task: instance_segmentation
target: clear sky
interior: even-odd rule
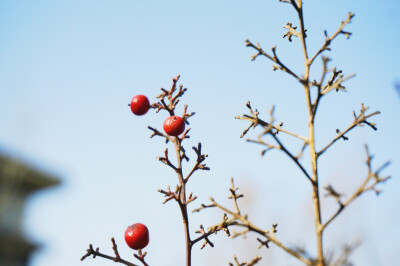
[[[288,22],[298,25],[294,10],[288,5],[273,1],[199,1],[79,0],[59,1],[47,0],[25,1],[1,0],[0,5],[0,151],[20,159],[38,168],[60,177],[62,186],[32,196],[24,213],[24,232],[34,241],[45,245],[32,257],[31,266],[114,265],[111,261],[100,259],[79,261],[90,242],[112,255],[110,237],[114,236],[119,244],[121,257],[134,260],[122,237],[128,224],[143,222],[151,229],[148,260],[151,265],[184,265],[184,237],[180,214],[176,204],[161,205],[163,198],[156,189],[175,185],[177,181],[171,170],[154,159],[162,154],[166,146],[161,139],[150,139],[147,124],[161,129],[167,114],[151,112],[143,117],[133,116],[127,105],[135,94],[146,94],[153,102],[161,87],[170,87],[172,78],[181,73],[181,83],[189,89],[183,100],[196,115],[191,119],[191,139],[186,143],[187,150],[201,140],[211,171],[194,175],[188,189],[199,197],[190,208],[197,207],[211,196],[227,205],[229,178],[233,176],[245,195],[242,208],[259,226],[268,227],[275,222],[279,223],[278,237],[289,245],[303,245],[313,253],[315,247],[310,186],[294,165],[276,150],[260,157],[261,147],[244,142],[239,136],[247,124],[233,118],[246,112],[245,102],[249,99],[266,120],[271,106],[276,104],[276,116],[287,128],[305,135],[306,112],[303,89],[286,74],[272,71],[271,63],[262,57],[251,63],[250,58],[254,51],[244,46],[245,39],[260,43],[267,50],[276,44],[279,57],[298,73],[303,71],[302,50],[297,38],[290,43],[285,39],[283,26]],[[357,129],[348,134],[349,142],[341,141],[321,159],[321,185],[331,184],[349,196],[366,175],[364,143],[369,143],[371,152],[375,154],[375,167],[390,159],[393,164],[384,172],[394,176],[383,188],[383,194],[377,198],[372,192],[360,199],[326,230],[326,248],[334,250],[359,238],[364,242],[355,252],[353,258],[356,265],[396,265],[400,249],[398,243],[400,218],[399,177],[400,98],[393,85],[400,80],[399,54],[400,2],[396,0],[378,1],[328,1],[304,0],[304,7],[309,49],[315,52],[324,41],[323,29],[332,34],[350,10],[357,15],[346,29],[354,33],[349,40],[339,37],[327,54],[334,59],[329,66],[336,66],[346,74],[356,73],[357,77],[345,83],[348,92],[331,94],[321,107],[317,120],[317,147],[322,147],[336,135],[335,130],[345,128],[352,120],[352,110],[359,111],[361,101],[382,114],[372,120],[378,124],[377,133],[366,127]],[[222,233],[212,237],[217,247],[200,250],[198,245],[194,247],[194,265],[227,265],[235,253],[243,262],[257,255],[264,256],[261,265],[295,265],[299,264],[276,247],[258,250],[255,238],[230,240]],[[207,227],[220,221],[223,213],[212,211],[191,215],[192,233],[202,224]],[[333,199],[324,199],[325,220],[336,208]],[[319,78],[320,61],[312,69],[312,77]],[[289,142],[289,147],[297,147],[295,142]],[[254,138],[258,131],[248,133]]]

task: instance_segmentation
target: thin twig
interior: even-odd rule
[[[231,263],[228,264],[231,266],[251,266],[256,264],[262,259],[260,258],[262,257],[258,256],[254,258],[249,262],[248,263],[246,262],[240,263],[235,255],[234,258],[235,265]]]
[[[344,34],[347,38],[349,38],[351,34],[350,32],[344,32],[343,29],[347,24],[351,23],[351,20],[354,16],[354,14],[350,12],[349,12],[346,20],[341,22],[341,24],[336,32],[330,37],[328,36],[326,30],[325,33],[325,42],[315,55],[310,59],[308,63],[309,63],[310,66],[313,62],[318,56],[319,55],[326,50],[330,50],[329,45],[330,47],[331,42],[340,34]]]
[[[310,175],[308,173],[300,162],[298,157],[293,155],[282,143],[277,136],[277,132],[281,131],[288,134],[290,133],[287,131],[282,131],[281,126],[274,126],[273,124],[275,120],[273,115],[274,111],[274,106],[270,112],[270,123],[266,122],[262,120],[258,117],[259,113],[256,108],[254,111],[251,106],[249,100],[246,105],[250,112],[250,115],[246,115],[234,117],[237,119],[250,121],[251,123],[249,127],[243,132],[241,136],[243,136],[247,133],[250,128],[254,128],[259,125],[264,128],[264,132],[259,136],[259,141],[250,140],[250,141],[266,145],[268,149],[263,151],[263,155],[267,150],[275,148],[281,150],[292,159],[295,163],[309,180],[311,182],[313,182]],[[260,140],[260,136],[266,134],[271,135],[274,140],[278,143],[278,146],[271,145],[264,142]],[[289,132],[291,133],[289,134],[303,140],[304,144],[303,147],[310,142],[308,139],[298,134]]]
[[[216,202],[213,198],[210,198],[211,202],[217,206],[215,207],[217,207],[223,211],[230,214],[231,215],[237,220],[241,222],[235,225],[247,228],[251,231],[259,234],[265,237],[279,247],[288,253],[297,258],[307,265],[311,265],[311,263],[306,259],[296,252],[283,244],[268,231],[263,230],[259,228],[252,223],[248,220],[246,215],[241,215],[229,210]]]
[[[369,109],[368,106],[364,106],[364,104],[361,104],[361,108],[359,116],[358,114],[357,116],[355,112],[353,112],[354,116],[354,119],[352,123],[343,131],[339,131],[338,135],[327,145],[320,151],[317,154],[318,158],[320,156],[327,150],[337,141],[342,138],[344,138],[345,134],[346,134],[354,128],[358,126],[363,126],[361,125],[365,124],[369,126],[375,130],[377,130],[376,125],[375,123],[370,123],[372,122],[367,121],[367,119],[379,114],[381,113],[378,111],[368,114],[365,112]]]
[[[379,176],[380,171],[381,171],[389,165],[389,161],[376,170],[377,171],[372,171],[372,164],[371,166],[372,155],[369,154],[368,148],[366,145],[367,159],[366,163],[368,167],[368,175],[356,191],[348,198],[346,202],[340,203],[337,211],[323,224],[322,229],[323,230],[348,206],[357,198],[363,194],[368,191],[375,191],[379,195],[380,191],[376,189],[376,184],[377,185],[386,181],[391,177],[385,177],[383,178]],[[373,181],[371,185],[367,186],[372,179]]]
[[[89,245],[89,249],[87,249],[87,253],[80,259],[82,261],[86,259],[88,257],[93,256],[94,259],[97,256],[114,261],[115,262],[127,265],[128,266],[139,266],[139,265],[129,262],[121,258],[120,258],[119,254],[117,250],[117,246],[113,237],[111,240],[113,244],[113,249],[115,253],[116,256],[115,257],[109,256],[99,252],[99,248],[94,249],[92,244]]]
[[[230,196],[228,197],[233,200],[235,205],[235,212],[223,206],[218,203],[210,196],[211,205],[207,205],[201,204],[203,206],[194,211],[197,211],[212,207],[216,207],[228,214],[232,216],[232,218],[226,220],[225,226],[237,226],[246,228],[249,231],[257,233],[265,237],[267,240],[272,242],[285,251],[293,256],[297,258],[307,265],[312,265],[310,261],[305,258],[295,251],[286,246],[278,240],[275,236],[277,224],[274,224],[271,230],[263,230],[258,227],[249,221],[247,215],[242,215],[239,209],[237,200],[244,196],[241,194],[237,194],[238,189],[234,184],[233,177],[231,180]]]
[[[139,248],[138,253],[139,254],[134,254],[135,259],[136,258],[143,263],[144,266],[149,266],[145,261],[145,257],[147,254],[147,252],[142,253],[142,252]]]
[[[299,81],[302,79],[291,70],[283,63],[280,61],[276,54],[276,48],[275,46],[271,48],[273,55],[270,55],[264,51],[261,47],[259,43],[255,45],[250,41],[247,39],[245,40],[246,46],[247,47],[251,47],[255,49],[258,53],[252,56],[252,60],[255,60],[258,56],[262,55],[266,57],[272,61],[278,64],[278,66],[274,66],[273,69],[276,70],[278,69],[283,71],[291,75]]]

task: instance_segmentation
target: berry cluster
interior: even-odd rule
[[[166,134],[170,136],[178,136],[184,132],[185,128],[185,123],[184,119],[180,117],[175,115],[171,115],[164,121],[163,128]],[[147,97],[143,95],[137,95],[132,98],[132,100],[130,106],[132,112],[136,115],[140,116],[146,114],[151,107],[150,103]]]
[[[207,243],[211,243],[207,238],[210,234],[223,229],[218,227],[211,232],[199,231],[203,236],[193,239],[190,237],[187,205],[198,198],[191,193],[187,197],[186,185],[189,179],[196,170],[209,170],[204,161],[208,155],[201,152],[201,142],[193,149],[197,155],[197,159],[189,172],[184,174],[182,167],[183,160],[190,161],[182,144],[182,142],[189,137],[188,133],[190,128],[185,129],[185,124],[189,125],[188,119],[194,115],[194,112],[187,112],[188,105],[183,105],[183,113],[180,117],[176,115],[176,108],[181,98],[187,90],[183,85],[177,85],[180,75],[172,79],[172,87],[168,90],[161,88],[161,93],[155,97],[159,100],[151,104],[149,100],[145,95],[140,94],[133,97],[129,105],[133,114],[140,116],[147,114],[150,109],[154,109],[156,113],[162,110],[168,113],[168,117],[164,121],[163,125],[164,133],[150,126],[147,127],[153,132],[150,137],[158,136],[164,138],[167,144],[169,142],[174,146],[177,157],[176,163],[169,160],[167,147],[164,152],[164,157],[155,157],[161,162],[169,166],[176,172],[179,183],[176,187],[176,191],[171,191],[169,185],[166,190],[161,189],[157,190],[166,198],[163,203],[165,203],[173,199],[177,202],[180,208],[183,219],[186,243],[186,259],[190,266],[191,256],[191,247],[196,243],[203,240]],[[145,266],[149,266],[145,261],[146,252],[141,252],[149,243],[149,231],[145,225],[140,223],[136,223],[131,225],[126,229],[124,237],[127,245],[138,252],[133,256],[140,261]],[[121,258],[118,251],[115,239],[111,238],[113,249],[116,257],[114,257],[101,253],[98,248],[94,248],[92,244],[90,244],[86,254],[80,259],[82,261],[91,256],[96,257],[101,257],[127,265],[136,265]]]
[[[170,102],[174,104],[171,109],[162,105],[161,103],[158,103],[151,105],[149,99],[144,95],[137,95],[132,98],[130,105],[131,110],[134,115],[140,116],[144,115],[148,112],[151,107],[157,109],[157,113],[161,109],[167,109],[171,115],[165,119],[163,126],[164,132],[169,136],[178,136],[182,134],[185,130],[185,118],[194,114],[186,114],[186,106],[185,111],[183,118],[179,116],[174,115],[173,111],[171,112],[175,107],[176,103],[178,102],[177,99],[174,99]],[[136,250],[140,250],[144,248],[148,245],[149,241],[149,232],[146,226],[140,223],[136,223],[128,227],[125,232],[125,241],[129,247]],[[178,77],[172,81],[174,81],[173,87],[174,89],[176,84]],[[183,94],[183,90],[179,91]],[[164,103],[163,100],[160,102]]]

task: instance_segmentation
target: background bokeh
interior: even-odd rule
[[[183,99],[196,114],[191,120],[191,138],[186,144],[187,150],[201,140],[211,171],[195,174],[188,186],[198,197],[191,209],[208,200],[209,195],[229,206],[227,198],[231,175],[245,195],[242,203],[243,209],[256,224],[269,228],[272,223],[278,222],[278,236],[285,244],[305,246],[314,254],[315,247],[312,212],[311,188],[299,171],[285,156],[275,151],[260,156],[261,147],[238,138],[248,123],[235,120],[235,116],[247,112],[245,104],[248,99],[267,120],[270,107],[276,104],[276,116],[287,128],[306,135],[306,111],[303,90],[288,74],[272,70],[271,63],[261,57],[251,63],[250,58],[254,51],[243,46],[245,38],[261,43],[265,50],[276,44],[279,57],[298,73],[303,71],[303,53],[297,38],[291,43],[282,38],[286,21],[298,25],[295,13],[289,5],[273,1],[197,1],[81,0],[59,1],[47,0],[25,1],[1,0],[0,5],[0,151],[62,178],[62,186],[32,196],[24,214],[24,230],[29,237],[44,246],[32,257],[31,266],[113,265],[113,262],[99,258],[79,261],[90,242],[112,255],[110,237],[115,236],[122,257],[130,260],[132,252],[124,245],[123,234],[129,224],[141,222],[149,226],[151,241],[147,249],[150,265],[184,265],[184,238],[179,209],[173,202],[162,206],[163,197],[156,189],[176,185],[176,178],[170,169],[156,160],[166,147],[161,138],[150,139],[147,124],[161,129],[166,113],[156,114],[152,111],[144,117],[133,116],[127,105],[135,94],[146,94],[153,102],[161,87],[169,88],[173,77],[181,73],[181,83],[190,89]],[[347,142],[339,141],[320,161],[321,185],[331,184],[348,196],[366,175],[364,143],[369,143],[371,152],[376,154],[374,165],[378,166],[389,159],[394,163],[384,172],[394,176],[383,188],[384,192],[378,197],[371,193],[354,203],[327,229],[325,247],[333,252],[344,244],[360,240],[364,243],[351,256],[356,265],[398,265],[400,249],[398,243],[400,216],[399,179],[400,96],[395,89],[395,83],[400,81],[399,52],[400,2],[395,0],[379,1],[328,1],[306,0],[304,4],[309,50],[316,51],[324,40],[323,29],[332,34],[350,10],[357,15],[346,29],[354,33],[348,41],[342,35],[334,42],[332,51],[327,54],[334,59],[329,66],[341,68],[345,74],[357,73],[356,78],[346,82],[347,92],[333,93],[325,98],[317,118],[317,147],[322,147],[336,135],[335,130],[345,128],[352,120],[352,110],[359,111],[361,101],[382,114],[372,120],[378,123],[377,133],[366,127],[352,131]],[[256,255],[264,256],[260,265],[298,265],[297,261],[275,247],[259,249],[254,238],[230,240],[222,233],[212,237],[216,247],[194,248],[193,265],[227,265],[235,253],[241,261],[249,261]],[[208,226],[220,221],[223,213],[214,210],[191,215],[191,232],[201,224]],[[325,220],[336,208],[334,200],[323,198]],[[315,78],[319,78],[320,64],[319,59],[312,69]],[[291,148],[297,147],[297,142],[287,139]],[[257,132],[250,132],[249,137],[255,137]]]

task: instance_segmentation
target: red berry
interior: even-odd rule
[[[169,116],[165,121],[163,125],[164,130],[168,135],[173,136],[177,136],[184,132],[185,126],[185,122],[181,117],[177,116]]]
[[[138,250],[138,249],[142,249],[148,245],[149,241],[149,232],[146,226],[140,223],[136,223],[128,227],[125,232],[125,240],[128,246],[133,249]]]
[[[135,115],[139,115],[140,116],[146,114],[150,108],[150,103],[147,97],[143,95],[138,95],[134,97],[133,97],[130,105],[131,109],[131,110]]]

